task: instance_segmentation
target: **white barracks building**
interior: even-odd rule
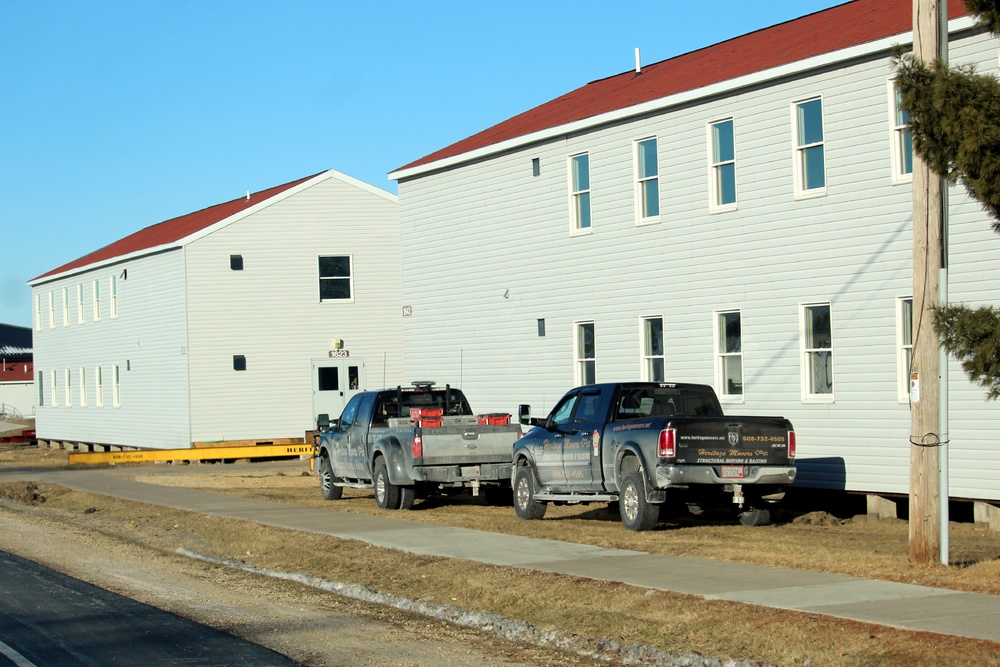
[[[396,170],[402,229],[405,376],[461,385],[478,411],[513,412],[521,401],[543,415],[569,387],[594,381],[671,380],[713,384],[729,414],[785,415],[797,428],[801,485],[874,493],[907,494],[909,478],[908,360],[913,341],[911,155],[905,120],[897,109],[890,62],[893,45],[911,45],[911,0],[858,0],[685,54],[597,80]],[[966,378],[955,361],[950,364],[950,492],[954,498],[1000,501],[1000,408]],[[950,191],[950,299],[973,306],[1000,302],[1000,241],[980,207],[958,187]],[[950,59],[996,73],[1000,41],[974,27],[960,1],[951,2]]]

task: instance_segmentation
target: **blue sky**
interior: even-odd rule
[[[0,271],[0,323],[31,326],[30,279],[152,224],[331,168],[395,193],[389,171],[593,80],[633,69],[636,46],[647,64],[839,4],[844,0],[719,0],[711,4],[673,0],[627,4],[592,0],[488,3],[303,0],[289,2],[174,0],[108,1],[0,0],[0,225],[4,240]]]

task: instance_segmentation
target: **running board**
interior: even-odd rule
[[[546,493],[535,493],[534,499],[540,501],[576,503],[601,502],[616,502],[620,499],[617,494],[568,494]]]

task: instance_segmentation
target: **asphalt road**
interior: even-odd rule
[[[238,665],[252,667],[292,667],[299,664],[273,651],[61,574],[22,558],[0,551],[0,666],[45,667],[52,665],[163,667],[170,666],[229,667]]]

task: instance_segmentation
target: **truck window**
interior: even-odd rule
[[[340,417],[338,428],[340,430],[347,430],[355,421],[359,407],[363,398],[363,394],[358,394],[353,397],[343,411]]]
[[[695,387],[640,387],[623,389],[619,402],[616,420],[668,416],[684,417],[691,416],[720,416],[722,412],[711,389]]]
[[[573,417],[573,422],[590,422],[602,420],[602,418],[598,413],[601,401],[601,395],[597,393],[591,394],[583,394]]]
[[[550,418],[551,424],[562,425],[569,423],[574,409],[580,396],[575,394],[565,398],[553,411]]]

